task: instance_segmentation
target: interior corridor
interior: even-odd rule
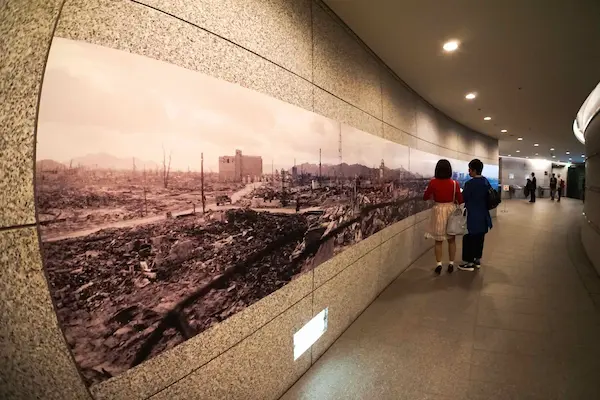
[[[456,271],[449,276],[446,271],[439,277],[433,277],[434,259],[432,250],[419,259],[395,280],[362,314],[303,377],[283,396],[283,400],[306,399],[436,399],[596,399],[600,398],[600,295],[600,279],[584,254],[579,236],[579,223],[583,204],[579,201],[565,199],[560,203],[542,199],[532,205],[523,201],[507,201],[500,206],[493,231],[487,235],[482,268],[479,272]]]

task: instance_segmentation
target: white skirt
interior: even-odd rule
[[[456,208],[457,207],[455,203],[435,203],[432,209],[429,223],[429,227],[425,235],[426,238],[438,241],[443,241],[448,239],[447,230],[447,226],[449,217]]]

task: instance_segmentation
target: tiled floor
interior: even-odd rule
[[[476,273],[457,271],[437,277],[432,276],[433,253],[429,251],[385,290],[296,384],[283,396],[282,400],[309,399],[415,399],[447,400],[468,399],[600,399],[600,317],[593,300],[600,302],[600,279],[583,253],[579,237],[578,225],[582,207],[581,202],[566,199],[559,204],[540,198],[534,206],[522,201],[508,201],[500,207],[493,231],[487,236],[482,270]]]

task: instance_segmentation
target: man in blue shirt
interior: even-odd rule
[[[465,183],[463,191],[463,196],[467,213],[467,224],[468,234],[463,236],[463,242],[462,257],[465,264],[460,265],[458,268],[465,271],[473,271],[480,268],[483,250],[485,234],[492,228],[492,222],[488,207],[488,190],[490,187],[488,180],[482,176],[483,164],[479,159],[473,159],[468,166],[471,179]]]

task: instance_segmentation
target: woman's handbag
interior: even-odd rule
[[[467,226],[467,210],[465,209],[463,211],[456,201],[456,181],[453,181],[453,203],[456,207],[454,211],[450,214],[448,218],[446,231],[447,235],[452,236],[460,236],[464,235],[468,233]]]

